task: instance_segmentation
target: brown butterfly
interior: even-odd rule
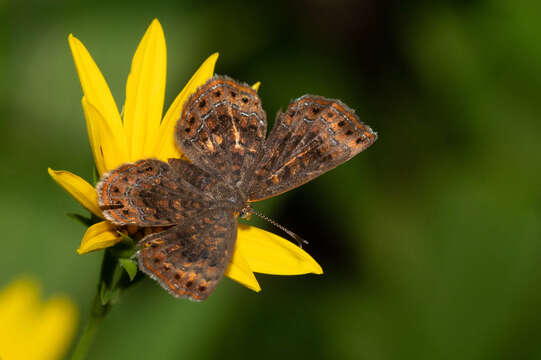
[[[115,224],[145,227],[157,227],[170,226],[166,230],[148,235],[139,242],[138,263],[140,269],[154,279],[174,296],[194,300],[203,300],[208,297],[222,277],[233,251],[237,235],[237,216],[250,212],[249,203],[275,196],[301,185],[348,160],[374,143],[377,137],[376,133],[358,119],[353,110],[340,101],[312,95],[305,95],[293,101],[284,113],[279,112],[272,131],[265,138],[267,126],[266,116],[256,91],[227,77],[215,76],[197,90],[185,104],[175,131],[176,141],[181,150],[191,160],[169,159],[167,163],[153,158],[123,165],[105,174],[97,186],[100,205],[106,218]]]

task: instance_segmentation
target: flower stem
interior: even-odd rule
[[[91,346],[97,329],[99,325],[105,318],[111,308],[111,300],[104,301],[102,296],[104,287],[111,284],[110,281],[114,272],[114,266],[116,259],[106,250],[102,261],[100,275],[100,280],[97,287],[97,291],[94,297],[87,323],[81,335],[72,355],[71,360],[83,360],[87,358]]]
[[[86,359],[94,338],[97,329],[99,325],[104,319],[110,309],[111,305],[109,302],[105,305],[102,304],[98,288],[98,292],[94,298],[89,318],[72,355],[71,360],[82,360]]]

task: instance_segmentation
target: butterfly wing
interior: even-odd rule
[[[247,187],[249,201],[256,201],[277,195],[303,184],[345,162],[374,143],[378,136],[367,125],[363,124],[350,108],[339,100],[328,99],[319,96],[305,95],[290,104],[285,113],[278,113],[275,123],[254,169],[254,175]]]
[[[155,280],[173,296],[198,301],[206,299],[214,289],[221,278],[230,259],[235,245],[237,224],[232,210],[226,209],[216,209],[204,213],[197,216],[190,221],[173,227],[165,231],[148,235],[139,242],[142,248],[137,252],[139,268]]]
[[[175,134],[177,142],[183,152],[193,163],[207,172],[216,176],[231,186],[236,187],[243,182],[261,149],[265,138],[266,128],[266,115],[261,106],[261,102],[255,90],[245,84],[241,84],[231,79],[219,76],[215,76],[197,90],[185,104],[181,117],[176,126]]]
[[[213,202],[211,198],[201,189],[191,183],[197,183],[198,179],[205,177],[204,172],[193,169],[192,173],[185,176],[179,163],[171,165],[158,160],[148,159],[129,164],[125,164],[103,176],[97,186],[99,204],[106,219],[118,225],[125,225],[132,224],[140,226],[164,226],[178,224],[210,208]]]

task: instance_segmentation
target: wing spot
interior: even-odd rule
[[[243,97],[242,100],[243,103],[246,104],[248,103],[248,98],[247,97]]]
[[[174,277],[175,277],[176,280],[180,280],[181,279],[181,275],[178,273],[176,273]]]
[[[350,130],[349,129],[346,133],[347,136],[351,135],[353,132]]]
[[[358,144],[362,142],[362,138],[358,138],[356,141],[357,145]]]
[[[193,124],[195,122],[195,118],[193,115],[191,118],[190,116],[189,123],[189,124]]]
[[[122,213],[125,215],[128,215],[129,214],[129,210],[125,209],[123,211],[122,209]]]
[[[202,108],[206,106],[206,100],[202,100],[199,104],[199,108]]]
[[[219,91],[217,91],[214,93],[215,97],[219,97],[221,95],[221,91],[217,90]]]
[[[149,172],[153,170],[153,167],[149,166],[145,169],[145,170]]]
[[[329,118],[332,118],[334,114],[332,112],[328,112],[327,115]]]
[[[156,264],[160,262],[160,259],[156,257],[153,259],[154,263],[156,263]]]
[[[320,109],[315,107],[313,108],[312,109],[313,114],[318,114],[320,111]]]
[[[114,187],[113,190],[114,193],[119,193],[120,191],[118,187]]]
[[[200,285],[198,289],[199,291],[200,292],[204,292],[207,288],[208,287],[201,285],[201,287]]]
[[[231,97],[234,98],[235,98],[237,94],[235,93],[237,92],[231,92]]]
[[[185,130],[186,133],[188,133],[192,130],[191,129],[190,127],[186,127]]]
[[[190,287],[193,285],[193,282],[190,280],[185,283],[185,287],[189,288]]]
[[[345,122],[344,121],[340,121],[338,124],[339,127],[341,127],[345,125]]]

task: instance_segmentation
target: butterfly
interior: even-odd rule
[[[198,301],[206,299],[213,291],[222,277],[233,252],[237,235],[237,217],[250,211],[250,203],[278,195],[301,185],[348,160],[374,143],[378,135],[370,128],[361,122],[352,109],[340,101],[312,95],[305,95],[291,102],[285,112],[279,112],[270,134],[266,137],[267,124],[266,115],[256,91],[249,86],[223,76],[214,76],[192,94],[185,104],[175,129],[175,141],[190,161],[173,158],[166,162],[155,159],[147,159],[125,164],[105,174],[97,185],[99,203],[106,219],[117,225],[136,225],[140,227],[168,227],[163,231],[147,235],[139,242],[137,256],[139,269],[154,279],[173,296]]]

